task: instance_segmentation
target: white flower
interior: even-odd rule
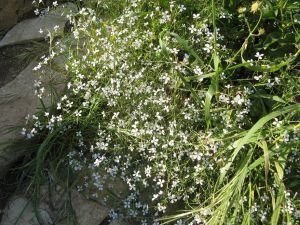
[[[97,168],[100,164],[100,162],[101,164],[104,159],[103,155],[102,157],[96,159],[94,163],[94,164]]]
[[[41,68],[41,64],[40,63],[32,69],[34,70],[32,71],[36,71],[40,69]]]
[[[140,171],[134,171],[133,176],[136,180],[139,180],[141,178]]]
[[[35,15],[39,15],[39,13],[40,13],[38,9],[35,9],[34,11]]]
[[[195,160],[200,161],[202,158],[203,154],[202,153],[197,151],[194,151],[190,153],[189,157],[193,160]]]
[[[55,25],[53,29],[54,29],[54,30],[56,33],[59,28],[59,25]]]
[[[57,116],[57,122],[61,122],[62,120],[62,115],[58,115],[60,116]]]
[[[258,52],[256,52],[255,57],[259,59],[257,60],[261,60],[263,58],[264,54],[261,53],[261,54]]]
[[[194,25],[190,25],[192,26],[188,28],[190,30],[191,34],[195,33],[197,30]]]
[[[158,210],[162,212],[165,212],[166,208],[166,206],[165,206],[160,203],[158,203],[157,207],[158,205]]]
[[[262,79],[262,75],[257,75],[259,76],[254,76],[254,79],[258,81]]]
[[[213,48],[210,44],[206,43],[204,48],[202,49],[208,53],[210,53]]]
[[[184,5],[180,5],[179,7],[179,11],[182,12],[186,10],[186,7]]]
[[[67,99],[67,96],[65,95],[60,99],[63,101]]]
[[[54,1],[53,4],[54,7],[58,6],[58,5],[57,1]]]
[[[272,124],[276,126],[276,127],[280,127],[282,125],[283,121],[279,121],[278,118],[275,118],[275,120]]]
[[[80,117],[82,112],[82,110],[76,110],[74,113],[76,117]]]
[[[145,173],[146,177],[151,177],[151,170],[152,168],[148,165],[145,169]]]
[[[232,103],[237,103],[235,104],[242,105],[243,104],[245,100],[241,97],[242,96],[238,94],[233,100]]]
[[[212,212],[210,208],[206,208],[202,213],[201,211],[202,215],[207,216],[212,214]]]
[[[163,185],[165,182],[165,180],[161,179],[159,179],[157,183],[158,186],[163,187]]]
[[[230,103],[230,98],[226,97],[224,94],[220,94],[219,99],[219,101],[226,103]]]
[[[273,87],[274,85],[274,83],[270,81],[272,80],[268,79],[267,87],[268,86],[269,87]]]
[[[198,213],[196,216],[195,214],[194,221],[198,224],[200,224],[202,221],[201,217]]]
[[[21,134],[24,136],[26,136],[26,128],[22,128]]]
[[[124,208],[130,208],[130,202],[129,201],[125,201],[124,204]]]
[[[199,19],[200,18],[200,14],[193,14],[193,19]]]
[[[91,97],[91,93],[89,91],[85,93],[84,99],[87,100]]]
[[[195,66],[197,67],[192,71],[197,75],[202,75],[203,73],[200,67],[199,66]]]

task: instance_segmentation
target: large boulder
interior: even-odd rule
[[[25,15],[29,13],[33,10],[32,0],[0,0],[0,30],[4,30],[9,28],[16,24],[19,20],[21,20],[24,16]]]
[[[17,77],[19,73],[25,69],[32,60],[30,57],[19,57],[17,56],[24,55],[28,55],[26,56],[35,55],[39,55],[47,50],[48,45],[43,43],[37,43],[40,45],[37,47],[33,47],[31,43],[27,43],[27,44],[11,46],[3,47],[5,48],[0,48],[0,88],[11,81]],[[40,52],[37,52],[36,49],[38,49]]]
[[[61,215],[64,217],[62,218],[57,217],[60,213],[56,211],[65,204],[66,199],[65,197],[66,193],[57,195],[53,192],[54,196],[54,201],[50,206],[50,203],[46,201],[40,201],[40,202],[35,209],[33,205],[29,199],[23,196],[15,196],[11,197],[6,206],[4,212],[0,225],[51,225],[56,224],[67,225],[71,224],[67,222],[66,215]],[[71,202],[74,215],[72,215],[77,222],[76,224],[81,225],[99,225],[108,217],[109,209],[91,200],[86,199],[86,198],[76,191],[73,190],[71,193]],[[57,205],[53,204],[53,203],[57,203]],[[119,225],[125,225],[124,223]],[[56,221],[60,221],[59,223]]]
[[[64,211],[66,202],[68,202],[68,198],[70,200],[72,207],[73,215],[76,219],[78,225],[98,225],[108,217],[109,212],[108,208],[91,199],[89,199],[77,191],[72,189],[69,194],[67,191],[66,187],[55,183],[47,184],[41,187],[41,201],[47,204],[52,206],[52,210],[56,216],[56,220],[61,221],[59,224],[67,224],[65,221],[68,212]]]
[[[33,70],[38,64],[34,61],[29,64],[16,78],[4,86],[0,88],[0,178],[5,175],[10,167],[23,153],[22,151],[15,151],[10,147],[10,143],[20,138],[23,138],[21,134],[21,126],[24,125],[26,116],[34,114],[42,107],[40,100],[35,93],[35,80],[41,80],[44,86],[54,85],[58,92],[61,92],[65,86],[65,78],[59,71],[64,63],[64,57],[58,57],[53,63],[51,67],[47,66],[37,73],[36,74]],[[48,87],[45,91],[43,101],[46,107],[50,106],[51,102],[51,94]]]
[[[50,209],[47,205],[42,203],[38,206],[36,210],[34,209],[33,205],[27,198],[20,196],[13,196],[9,201],[4,211],[4,214],[1,221],[0,225],[41,225],[52,225],[53,221]]]
[[[72,3],[65,3],[52,10],[45,15],[39,17],[28,19],[22,21],[16,25],[10,30],[7,33],[0,42],[0,47],[22,43],[30,41],[34,41],[43,39],[47,37],[49,32],[51,32],[55,35],[62,35],[64,31],[66,23],[68,20],[67,15],[71,13],[76,13],[77,9],[76,5]]]
[[[77,218],[78,225],[99,225],[107,217],[109,213],[109,209],[93,201],[85,199],[82,195],[75,191],[72,193],[73,197],[72,202],[72,206],[76,215],[76,220]]]
[[[13,152],[8,149],[7,146],[12,140],[21,136],[20,130],[7,133],[10,129],[25,121],[26,115],[34,113],[39,103],[39,99],[35,96],[34,91],[34,82],[37,78],[32,71],[37,62],[31,62],[28,67],[24,70],[12,81],[1,88],[0,89],[0,178],[7,172],[9,165],[15,162],[19,155],[19,153]]]

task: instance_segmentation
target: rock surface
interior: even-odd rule
[[[50,210],[48,206],[44,204],[41,204],[37,209],[39,215],[37,219],[37,214],[34,209],[32,204],[27,198],[14,196],[10,200],[7,205],[4,211],[4,214],[2,218],[1,225],[13,225],[11,224],[20,225],[52,225],[53,223],[51,214]]]
[[[41,106],[40,101],[35,94],[35,88],[34,86],[35,80],[39,80],[38,73],[34,73],[33,68],[38,64],[35,62],[31,62],[15,79],[4,86],[0,90],[0,178],[8,171],[10,165],[16,161],[22,154],[22,152],[16,152],[7,147],[10,142],[22,137],[21,134],[21,127],[25,122],[25,118],[28,114],[33,115]],[[42,78],[43,83],[47,86],[50,82],[56,86],[58,92],[60,92],[64,86],[64,79],[62,75],[48,67],[43,70],[46,71]],[[43,100],[45,105],[49,106],[51,97],[45,91],[46,96]],[[55,65],[58,67],[63,64],[63,58],[57,58],[56,62],[51,66],[55,67]],[[11,132],[7,132],[11,129],[15,129]]]
[[[33,10],[32,0],[1,0],[0,3],[0,30],[8,29],[9,28],[16,24],[23,16]]]
[[[95,202],[90,200],[86,200],[83,196],[76,192],[73,192],[73,194],[72,205],[75,212],[78,225],[98,225],[108,216],[109,210],[106,208]]]
[[[31,114],[35,112],[39,102],[38,98],[34,94],[34,81],[37,77],[34,75],[32,70],[37,63],[33,62],[28,65],[26,69],[19,74],[15,79],[1,88],[0,89],[0,143],[9,143],[11,140],[21,136],[20,133],[20,128],[18,131],[7,133],[8,129],[17,125],[23,121],[24,123],[27,114]],[[0,178],[4,175],[7,170],[9,165],[17,159],[19,154],[17,154],[8,150],[5,145],[0,145]]]
[[[1,48],[0,49],[0,88],[14,79],[25,69],[32,60],[28,57],[23,57],[25,58],[18,57],[18,55],[31,55],[38,55],[42,56],[33,48],[31,44],[27,43],[28,44],[21,45],[9,46]],[[40,45],[38,50],[43,51],[43,50]],[[46,44],[44,44],[46,50]],[[41,45],[43,44],[38,44]]]
[[[29,41],[44,39],[48,35],[48,31],[53,32],[57,35],[61,35],[64,31],[65,25],[68,20],[66,16],[68,13],[73,12],[77,9],[75,5],[71,3],[61,5],[54,10],[43,16],[35,18],[25,20],[19,23],[12,28],[3,38],[0,42],[0,48],[8,45],[12,45]]]
[[[43,201],[38,206],[36,212],[31,202],[26,198],[22,196],[13,196],[9,201],[5,209],[0,225],[13,225],[11,224],[20,225],[51,225],[55,224],[68,225],[67,219],[63,218],[57,218],[57,214],[54,211],[53,206],[56,207],[56,205],[50,206],[50,204]],[[73,209],[76,219],[78,225],[98,225],[102,223],[108,215],[109,211],[110,210],[93,201],[87,199],[76,191],[72,191],[72,197],[71,201]],[[63,205],[65,200],[66,199],[60,199],[59,205]],[[113,225],[127,225],[123,223],[123,222],[119,224],[114,222]],[[54,222],[59,220],[61,222]]]
[[[121,220],[115,220],[111,221],[112,222],[108,225],[130,225],[126,222]]]
[[[71,197],[71,200],[70,200],[78,225],[97,225],[101,224],[101,222],[105,220],[109,213],[109,209],[96,202],[92,200],[88,199],[77,191],[73,190],[69,196],[67,192],[66,193],[66,189],[61,186],[53,183],[49,185],[45,185],[41,187],[41,191],[42,201],[51,206],[53,212],[56,217],[56,221],[60,221],[58,224],[64,225],[63,224],[67,225],[65,217],[68,212],[64,211],[65,207],[65,203],[68,202],[68,197]]]

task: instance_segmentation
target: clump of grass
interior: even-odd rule
[[[68,54],[64,72],[68,78],[67,87],[55,104],[32,116],[22,131],[25,137],[41,144],[29,164],[34,165],[36,177],[43,177],[44,161],[70,166],[75,174],[90,174],[88,178],[81,180],[77,187],[81,191],[85,189],[104,189],[105,179],[119,177],[129,186],[129,195],[120,200],[121,206],[111,211],[111,218],[127,217],[141,224],[157,224],[171,222],[175,224],[296,224],[299,219],[299,137],[299,39],[299,3],[291,1],[264,2],[238,1],[223,2],[215,0],[199,2],[190,0],[178,1],[123,1],[116,5],[109,1],[101,0],[94,4],[94,8],[83,7],[72,20],[72,33],[70,39],[74,48],[62,41],[51,45],[53,53],[43,62],[48,62],[59,54]],[[37,86],[38,96],[43,100],[42,85]],[[113,16],[101,16],[104,9],[113,12]],[[184,210],[176,215],[173,208]],[[109,176],[101,175],[104,169]]]

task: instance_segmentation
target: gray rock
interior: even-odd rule
[[[119,219],[118,219],[111,221],[109,225],[130,225],[128,223]]]
[[[0,89],[0,154],[0,177],[5,174],[10,164],[12,164],[18,157],[20,153],[13,152],[7,148],[7,144],[9,144],[12,140],[16,138],[21,137],[20,128],[16,131],[8,133],[9,128],[12,128],[23,122],[24,123],[26,115],[31,114],[35,112],[39,102],[38,98],[34,94],[34,81],[37,77],[34,75],[32,70],[37,63],[33,62],[12,81],[1,88]]]
[[[76,13],[78,12],[78,8],[77,7],[74,3],[68,2],[63,4],[62,4],[55,8],[51,9],[52,10],[48,13],[51,15],[66,16],[69,14]]]
[[[97,170],[97,174],[99,174],[101,178],[101,181],[103,185],[103,190],[99,190],[96,186],[92,185],[90,185],[87,191],[86,195],[87,195],[92,199],[99,203],[99,204],[104,205],[111,208],[117,207],[121,202],[118,200],[116,200],[116,195],[118,199],[122,199],[128,195],[129,191],[128,185],[119,177],[112,178],[108,173],[103,170],[99,169]],[[92,176],[90,173],[88,176]]]
[[[37,209],[37,214],[35,211],[31,202],[27,199],[23,197],[19,197],[15,196],[10,199],[4,211],[4,214],[1,221],[0,225],[13,225],[11,224],[20,225],[49,225],[53,224],[51,213],[47,205],[43,204],[43,203],[38,206]]]
[[[99,225],[108,216],[109,210],[105,207],[93,201],[87,199],[77,192],[74,191],[72,194],[73,196],[72,202],[72,206],[75,212],[78,225]]]
[[[58,210],[64,210],[64,205],[66,202],[66,196],[67,194],[63,188],[58,185],[48,187],[56,189],[56,191],[51,193],[52,203],[49,202],[49,193],[47,193],[47,184],[41,187],[42,198],[35,211],[31,202],[26,198],[22,196],[13,196],[8,202],[4,210],[4,213],[0,225],[11,225],[15,223],[15,225],[52,225],[54,224],[69,225],[65,211],[62,215]],[[77,191],[73,190],[71,193],[71,202],[74,215],[76,219],[77,225],[100,225],[108,215],[109,209],[99,204],[92,200],[87,199]],[[123,223],[119,225],[127,225]]]
[[[55,32],[55,35],[62,35],[64,31],[65,25],[68,20],[66,16],[68,13],[73,12],[77,9],[75,5],[71,3],[67,3],[58,7],[52,11],[45,15],[35,18],[25,20],[19,23],[12,28],[3,38],[0,42],[0,47],[31,41],[38,40],[46,38],[49,32],[54,32],[54,26],[58,26]],[[40,32],[41,29],[44,32]]]
[[[63,58],[57,58],[51,68],[47,66],[43,71],[45,72],[34,73],[33,68],[37,65],[36,61],[31,63],[12,81],[0,88],[0,177],[4,176],[9,168],[23,153],[20,151],[14,151],[8,146],[11,142],[19,138],[23,138],[21,135],[21,127],[25,122],[25,118],[28,114],[31,115],[37,112],[38,108],[41,107],[40,101],[35,94],[35,88],[34,86],[35,80],[40,80],[38,75],[42,76],[43,85],[47,87],[50,82],[57,88],[58,94],[64,87],[64,78],[59,72],[52,69],[52,67],[61,67]],[[47,108],[51,103],[51,95],[46,88],[45,97],[43,100]],[[10,132],[7,132],[11,129],[14,129]]]
[[[28,13],[33,10],[32,0],[0,0],[0,30],[8,29],[9,28],[16,24],[22,17]]]
[[[95,201],[88,199],[84,196],[78,192],[72,189],[71,194],[71,202],[75,218],[76,218],[78,225],[99,225],[108,215],[109,209],[103,206]],[[41,187],[41,191],[42,201],[48,204],[53,206],[52,209],[57,217],[55,219],[60,221],[60,225],[66,225],[68,224],[65,218],[67,212],[62,212],[65,204],[69,196],[64,186],[59,185],[54,183],[50,185],[45,185]]]

